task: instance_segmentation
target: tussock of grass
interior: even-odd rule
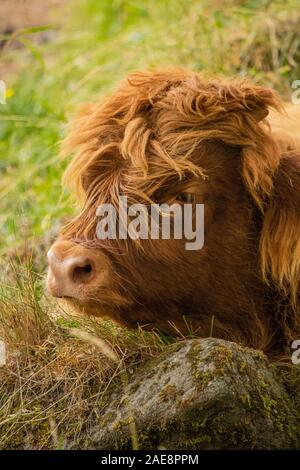
[[[89,427],[98,422],[101,411],[109,398],[107,391],[108,387],[120,387],[124,382],[124,370],[129,377],[139,363],[158,354],[166,348],[167,340],[154,333],[147,333],[141,330],[131,331],[119,327],[109,321],[102,321],[67,314],[63,308],[47,300],[43,291],[43,279],[32,270],[30,260],[24,264],[11,263],[8,285],[2,285],[0,296],[0,338],[5,341],[7,349],[7,364],[0,369],[0,449],[11,448],[65,448],[72,445],[76,446],[77,439],[87,435]]]

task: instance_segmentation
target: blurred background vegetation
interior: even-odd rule
[[[67,195],[61,192],[60,180],[65,163],[58,158],[59,142],[65,131],[65,125],[79,103],[99,99],[111,91],[122,76],[131,70],[177,65],[203,71],[207,74],[248,75],[255,81],[277,89],[285,99],[289,99],[292,80],[300,78],[300,0],[199,1],[195,0],[46,0],[2,0],[0,6],[0,79],[5,80],[7,87],[7,104],[0,107],[0,252],[34,237],[43,235],[56,226],[60,218],[73,210]]]

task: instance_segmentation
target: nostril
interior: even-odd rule
[[[92,276],[93,272],[93,268],[91,264],[89,263],[86,264],[82,266],[76,266],[73,270],[72,277],[74,282],[77,283],[87,282]]]

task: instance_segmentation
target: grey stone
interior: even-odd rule
[[[90,430],[89,437],[76,448],[87,447],[101,449],[132,449],[132,443],[137,441],[140,449],[262,449],[295,448],[300,446],[299,430],[300,426],[296,413],[284,387],[278,379],[275,368],[270,364],[262,353],[226,341],[209,338],[183,341],[174,345],[160,357],[140,366],[133,376],[129,377],[123,373],[123,387],[111,394],[109,405],[105,408],[98,423]]]

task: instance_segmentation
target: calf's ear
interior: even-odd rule
[[[298,305],[299,298],[300,278],[300,152],[296,151],[292,151],[282,155],[279,166],[273,178],[273,190],[265,206],[264,217],[260,241],[260,250],[262,274],[266,281],[278,287],[291,301],[294,306]],[[298,321],[300,327],[300,318],[298,314]]]
[[[247,188],[258,206],[263,212],[265,203],[272,191],[273,185],[273,177],[278,167],[280,159],[280,150],[271,133],[266,119],[270,109],[282,110],[282,104],[276,93],[267,88],[252,85],[247,81],[234,80],[229,83],[221,83],[214,87],[217,91],[215,108],[220,114],[219,105],[225,110],[224,119],[218,120],[216,127],[218,133],[216,137],[229,145],[241,147],[242,165],[242,175]],[[211,114],[207,111],[206,115]]]

